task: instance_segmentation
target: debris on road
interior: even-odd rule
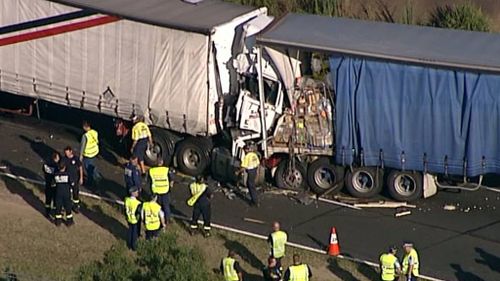
[[[397,208],[396,210],[395,217],[400,217],[404,216],[411,215],[412,212],[409,210],[405,208]]]
[[[454,211],[458,208],[454,205],[450,204],[445,204],[447,205],[444,205],[443,209],[447,211]]]
[[[246,217],[242,219],[245,220],[243,221],[250,222],[260,224],[267,224],[266,222],[261,220],[249,218]]]
[[[381,201],[366,203],[360,203],[354,204],[354,207],[367,208],[399,208],[403,207],[410,208],[416,208],[416,205],[412,205],[407,203],[408,202],[398,202],[379,200]]]

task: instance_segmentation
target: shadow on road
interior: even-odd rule
[[[367,278],[367,279],[372,280],[376,280],[378,279],[380,275],[376,270],[375,268],[364,264],[358,264],[357,269],[358,273],[359,272]]]
[[[30,189],[25,187],[22,183],[18,181],[8,177],[2,176],[1,178],[5,183],[5,185],[8,191],[13,194],[18,195],[28,204],[34,209],[39,212],[43,217],[45,213],[44,204],[40,199],[34,192],[34,191]]]
[[[486,281],[473,273],[464,271],[464,270],[461,265],[455,264],[450,264],[450,265],[455,271],[455,275],[458,281]]]
[[[476,262],[480,264],[488,266],[492,271],[495,271],[500,273],[500,257],[499,257],[488,252],[482,249],[482,248],[477,247],[476,246],[475,251],[480,255],[481,259],[475,259]]]
[[[27,142],[30,146],[33,151],[43,160],[45,161],[51,158],[51,156],[56,150],[50,146],[43,142],[43,140],[40,140],[40,142],[36,142],[36,141],[24,135],[19,135],[19,138],[23,141]]]
[[[103,211],[101,207],[97,205],[95,206],[91,206],[84,202],[81,203],[80,213],[86,217],[90,220],[98,225],[102,228],[106,230],[120,240],[124,240],[126,237],[127,228],[120,222],[114,218],[108,215]]]
[[[334,258],[330,258],[327,263],[329,263],[328,268],[333,274],[339,278],[344,281],[357,281],[360,279],[355,278],[353,274],[339,265],[338,260]],[[377,280],[375,279],[369,279],[372,280]]]
[[[307,234],[307,237],[313,241],[316,245],[322,249],[326,249],[325,250],[328,248],[326,244],[317,238],[311,235],[312,234]]]
[[[224,240],[224,247],[229,250],[234,250],[243,260],[249,264],[254,268],[258,270],[261,270],[264,266],[264,265],[261,260],[252,253],[247,247],[240,243],[239,242],[228,239],[225,235],[219,234],[218,235],[219,237]]]

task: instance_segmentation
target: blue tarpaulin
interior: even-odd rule
[[[355,162],[367,166],[381,166],[402,169],[461,175],[474,176],[487,173],[500,173],[500,75],[495,74],[439,68],[393,62],[343,56],[333,56],[330,60],[333,81],[336,93],[336,162],[349,165]]]

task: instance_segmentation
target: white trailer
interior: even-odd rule
[[[153,163],[158,156],[173,161],[185,173],[195,175],[204,171],[210,162],[211,138],[221,133],[233,121],[224,122],[224,112],[233,112],[238,93],[238,77],[236,67],[251,67],[256,55],[250,55],[253,36],[272,21],[265,8],[258,9],[228,3],[218,0],[207,0],[194,4],[179,0],[1,0],[0,5],[0,90],[19,95],[120,118],[127,119],[133,114],[143,114],[149,124],[154,126],[155,148],[148,151],[148,160]],[[247,98],[244,104],[251,104],[251,99]],[[269,76],[278,77],[268,70]],[[239,104],[248,109],[252,106]]]

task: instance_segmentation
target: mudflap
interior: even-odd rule
[[[429,174],[425,173],[423,176],[423,196],[424,198],[428,198],[436,194],[438,189],[436,183],[436,176]]]

